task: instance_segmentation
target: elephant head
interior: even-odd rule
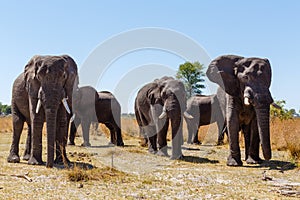
[[[270,137],[269,122],[269,113],[270,105],[273,101],[269,88],[271,83],[271,67],[268,59],[254,58],[248,58],[232,55],[228,55],[224,56],[221,56],[213,60],[210,64],[206,73],[209,80],[218,84],[231,97],[239,99],[240,106],[253,107],[256,116],[260,142],[261,142],[263,151],[264,158],[268,161],[271,157]]]
[[[39,164],[42,162],[41,155],[41,130],[43,121],[46,120],[47,124],[47,167],[53,167],[54,155],[55,139],[60,138],[60,145],[65,146],[65,133],[67,136],[67,119],[65,109],[70,113],[69,103],[67,101],[71,101],[74,85],[78,84],[77,75],[77,66],[73,59],[65,55],[63,56],[34,56],[25,67],[24,75],[25,79],[26,87],[29,97],[29,104],[31,119],[33,134],[32,139],[32,150],[31,157],[28,164]],[[56,146],[57,153],[61,147]],[[42,119],[44,115],[46,119]]]
[[[163,77],[163,78],[156,80],[157,87],[148,94],[150,100],[152,105],[155,104],[159,104],[163,106],[162,111],[158,117],[161,121],[164,118],[170,119],[171,123],[172,133],[172,158],[176,159],[182,156],[181,147],[183,143],[182,126],[183,115],[186,114],[186,117],[193,117],[185,112],[186,108],[186,94],[184,86],[182,82],[173,78],[169,77]],[[159,139],[160,141],[160,136]]]

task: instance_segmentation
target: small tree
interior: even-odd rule
[[[205,74],[203,71],[203,65],[197,61],[193,63],[189,62],[185,62],[185,63],[180,65],[176,75],[176,78],[182,80],[185,86],[187,95],[187,98],[191,97],[193,95],[202,93],[201,89],[204,89],[205,87],[206,86],[202,84],[205,80],[202,78],[206,75]]]
[[[274,120],[276,118],[280,118],[278,119],[283,120],[292,119],[294,116],[294,109],[288,110],[284,108],[284,107],[286,103],[286,101],[284,100],[278,100],[280,101],[276,101],[274,102],[282,108],[280,109],[276,108],[272,106],[271,106],[270,110],[270,114],[271,120]]]

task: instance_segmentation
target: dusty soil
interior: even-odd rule
[[[129,199],[295,199],[300,198],[300,171],[290,159],[286,151],[273,151],[273,159],[260,165],[247,165],[245,162],[243,167],[227,167],[225,163],[228,152],[228,145],[216,146],[208,142],[199,146],[186,144],[183,146],[184,160],[174,161],[164,157],[148,154],[146,148],[140,146],[137,138],[128,138],[124,140],[126,146],[124,148],[110,146],[105,135],[92,135],[91,140],[92,148],[79,147],[83,138],[76,137],[76,146],[67,146],[68,157],[76,168],[84,167],[88,171],[95,172],[95,177],[89,180],[76,182],[70,181],[69,176],[74,169],[68,169],[61,165],[48,170],[45,166],[30,166],[24,161],[14,164],[6,162],[12,137],[12,133],[0,133],[0,199]],[[22,155],[24,149],[25,133],[21,137],[20,154]],[[96,170],[109,175],[100,177],[96,175]],[[112,166],[119,171],[125,173],[115,173],[108,168]],[[30,182],[20,175],[26,175],[33,180]],[[43,155],[47,152],[44,148]]]

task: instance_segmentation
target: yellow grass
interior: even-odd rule
[[[299,137],[300,133],[300,119],[286,120],[282,121],[278,119],[276,119],[270,122],[271,140],[272,149],[280,150],[289,151],[291,155],[294,159],[299,160],[300,156],[300,141]],[[132,137],[139,137],[139,129],[136,120],[133,118],[127,117],[123,117],[122,120],[122,134],[124,139],[128,139]],[[212,143],[217,140],[216,127],[212,126],[202,126],[199,131],[199,141],[208,141],[208,143]],[[0,120],[0,133],[5,133],[12,132],[12,117],[2,117]],[[102,133],[104,133],[107,137],[111,137],[109,131],[103,123],[99,127]],[[183,132],[186,139],[187,136],[187,129],[184,121],[184,128]],[[171,138],[171,134],[169,132],[168,136],[168,140],[172,139]],[[45,125],[44,127],[44,133],[45,131]],[[27,128],[25,124],[25,129]]]

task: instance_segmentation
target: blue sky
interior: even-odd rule
[[[203,47],[212,59],[222,54],[236,54],[244,56],[255,56],[268,58],[271,62],[273,73],[271,91],[274,98],[278,100],[284,99],[287,103],[287,108],[294,108],[298,111],[300,110],[298,81],[300,70],[298,61],[300,50],[300,1],[250,1],[246,2],[238,1],[162,1],[156,0],[146,1],[55,1],[43,2],[39,1],[13,1],[1,1],[0,14],[0,53],[1,57],[0,102],[10,105],[12,82],[22,72],[27,61],[35,54],[69,54],[74,58],[80,68],[93,50],[107,39],[126,31],[146,27],[154,27],[173,30],[189,37]],[[163,64],[175,70],[185,61],[179,57],[166,52],[154,50],[144,50],[124,55],[111,64],[110,72],[95,86],[98,90],[109,90],[113,91],[116,84],[125,75],[120,72],[130,71],[133,67],[151,63]]]

